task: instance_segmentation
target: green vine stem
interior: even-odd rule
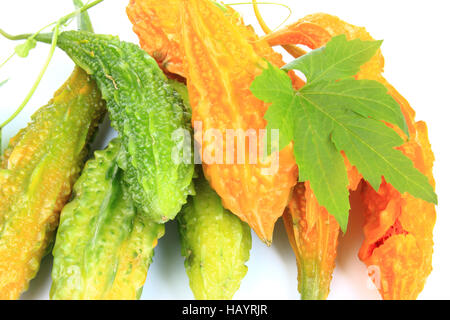
[[[4,62],[0,64],[0,68],[1,68],[15,56],[15,52],[11,54]]]
[[[1,133],[2,129],[7,125],[14,119],[17,117],[27,104],[33,95],[37,88],[42,78],[45,73],[52,58],[55,50],[60,26],[58,22],[54,29],[52,41],[50,50],[44,65],[39,74],[31,89],[21,104],[15,112],[4,122],[0,126],[0,139],[2,138]],[[1,142],[0,147],[1,149]]]
[[[82,12],[79,12],[81,13],[77,16],[78,22],[78,29],[82,31],[86,31],[93,32],[93,27],[89,16],[86,11]],[[73,0],[73,3],[76,9],[82,9],[84,6],[83,2],[80,0]]]
[[[49,65],[55,51],[61,26],[66,24],[74,17],[80,17],[80,28],[85,30],[92,31],[92,26],[88,15],[82,16],[87,10],[104,1],[105,0],[97,0],[89,3],[83,6],[81,0],[74,0],[73,2],[78,9],[50,24],[42,28],[34,34],[11,35],[0,28],[0,34],[10,40],[24,40],[33,39],[42,42],[51,43],[51,47],[43,67],[33,85],[23,101],[17,109],[7,120],[0,124],[0,151],[2,151],[2,129],[17,117],[25,107],[35,92],[45,73]],[[55,25],[52,33],[46,34],[41,34],[41,32],[52,25]],[[10,60],[14,55],[13,53],[0,67]]]

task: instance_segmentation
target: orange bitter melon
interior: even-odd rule
[[[311,189],[308,182],[304,183],[299,183],[294,190],[293,196],[283,216],[283,219],[290,243],[296,256],[298,273],[298,289],[303,300],[321,300],[327,298],[332,275],[335,265],[335,260],[337,253],[337,245],[340,228],[335,218],[328,213],[324,208],[319,206],[318,202]]]
[[[365,207],[365,222],[364,229],[365,239],[359,253],[360,258],[373,272],[372,277],[384,299],[394,300],[405,299],[416,299],[424,287],[426,280],[432,269],[433,239],[433,230],[436,220],[435,205],[413,197],[407,193],[401,194],[388,183],[383,182],[379,190],[375,191],[367,182],[363,185],[362,196]],[[399,149],[406,155],[413,160],[415,167],[428,177],[431,184],[436,185],[432,173],[434,158],[428,137],[426,124],[422,121],[416,122],[414,118],[414,113],[407,101],[391,88],[393,96],[401,103],[406,118],[411,138]]]
[[[186,78],[193,114],[192,123],[201,122],[203,131],[198,131],[195,138],[216,162],[202,160],[205,175],[213,188],[222,199],[224,206],[250,225],[262,240],[270,245],[275,221],[282,215],[297,179],[297,170],[291,144],[279,153],[279,162],[275,174],[265,174],[276,162],[274,154],[263,162],[250,163],[249,159],[253,156],[248,145],[250,138],[246,136],[245,161],[241,164],[226,159],[226,130],[230,129],[246,131],[252,129],[256,131],[266,128],[266,122],[263,118],[268,106],[254,97],[249,88],[255,77],[262,72],[267,60],[277,66],[282,66],[283,62],[280,55],[275,53],[265,41],[259,40],[251,28],[245,26],[232,9],[224,10],[209,0],[174,0],[162,3],[152,0],[132,0],[128,8],[128,14],[141,41],[141,46],[152,55],[164,55],[168,72],[175,72]],[[222,139],[207,138],[207,132],[211,129],[222,134]],[[213,151],[223,149],[223,155],[218,155]],[[236,157],[238,148],[234,144],[234,156]],[[258,139],[261,149],[262,139]],[[297,79],[294,84],[299,85]]]
[[[379,190],[375,190],[365,181],[362,188],[362,197],[365,207],[365,222],[364,229],[365,239],[358,256],[370,269],[372,278],[384,299],[415,299],[423,288],[427,277],[431,271],[431,263],[433,248],[433,232],[436,216],[434,205],[413,197],[408,194],[401,194],[384,181]],[[403,135],[405,142],[399,149],[412,160],[416,168],[427,176],[431,184],[435,184],[432,172],[434,157],[428,138],[426,124],[421,121],[416,122],[414,111],[406,100],[386,80],[382,75],[384,66],[384,59],[380,50],[367,64],[363,66],[356,78],[376,80],[384,84],[392,95],[400,105],[406,120],[410,134],[409,140]],[[373,40],[369,33],[363,28],[349,24],[334,16],[323,14],[308,15],[296,23],[265,38],[271,45],[300,44],[323,46],[333,35],[346,34],[349,39]],[[401,134],[400,130],[396,131]]]
[[[288,235],[289,241],[296,257],[298,273],[298,289],[303,300],[323,300],[328,297],[330,286],[335,265],[335,261],[337,254],[338,238],[340,231],[340,226],[336,220],[324,207],[320,206],[308,182],[297,184],[294,190],[292,198],[283,216],[284,225]],[[361,180],[361,176],[356,169],[346,160],[346,164],[349,178],[349,191],[356,191]]]
[[[284,225],[292,248],[296,256],[298,273],[298,289],[303,300],[325,300],[328,296],[335,264],[340,228],[336,220],[324,207],[320,206],[309,183],[298,183],[294,190],[292,198],[283,216]],[[264,38],[271,45],[283,45],[302,44],[312,49],[316,49],[322,46],[331,39],[331,35],[320,26],[310,23],[297,23],[279,31],[271,33]],[[355,167],[351,166],[350,162],[345,158],[349,181],[349,190],[353,192],[357,189],[362,177]],[[295,58],[297,50],[292,50],[290,46],[289,51]]]
[[[141,47],[146,51],[158,62],[160,66],[167,74],[179,76],[185,78],[185,63],[186,59],[181,42],[180,22],[181,12],[181,0],[169,0],[162,2],[158,0],[130,0],[127,10],[128,16],[133,25],[134,32],[138,35]],[[267,41],[260,39],[250,25],[245,25],[243,20],[240,15],[229,6],[222,6],[212,1],[210,2],[222,8],[223,15],[233,24],[238,27],[242,36],[246,38],[257,54],[277,66],[280,67],[284,65],[281,55],[273,50]],[[300,79],[294,76],[293,72],[289,72],[293,80],[298,85],[302,83]]]
[[[16,299],[27,289],[29,281],[34,277],[39,268],[40,262],[49,245],[53,240],[54,232],[58,224],[60,211],[70,196],[73,184],[77,178],[87,154],[87,145],[105,111],[105,105],[94,81],[80,67],[76,69],[64,85],[57,91],[50,103],[37,111],[34,115],[30,124],[13,138],[1,161],[0,182],[0,299]]]

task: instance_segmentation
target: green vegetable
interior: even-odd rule
[[[58,40],[58,46],[62,49],[81,67],[94,76],[107,104],[113,127],[119,132],[125,152],[123,159],[119,164],[125,172],[125,179],[129,186],[133,199],[142,211],[157,222],[164,222],[175,217],[192,191],[191,183],[194,170],[193,161],[176,163],[171,159],[183,159],[183,149],[185,134],[178,137],[184,141],[172,139],[173,133],[179,129],[192,130],[180,95],[172,88],[154,60],[136,45],[120,41],[117,37],[81,32],[70,31],[61,33]]]
[[[50,295],[52,299],[138,299],[142,290],[157,241],[164,234],[164,225],[155,224],[135,208],[123,180],[123,171],[119,168],[117,163],[121,148],[120,140],[113,140],[107,149],[95,153],[95,159],[88,162],[80,178],[74,187],[75,193],[74,200],[65,207],[61,215],[61,221],[53,251],[54,261],[52,276],[53,282]]]
[[[31,122],[12,139],[10,144],[1,158],[0,177],[0,299],[16,299],[27,289],[29,281],[34,277],[39,268],[40,262],[53,238],[59,219],[59,213],[70,196],[73,184],[77,178],[87,154],[87,145],[104,114],[106,109],[94,80],[89,77],[81,68],[75,68],[73,74],[57,92],[49,104],[38,110],[33,116]]]
[[[248,260],[251,247],[251,235],[250,228],[236,216],[223,208],[220,197],[213,191],[203,176],[195,180],[196,195],[191,197],[177,218],[181,237],[182,253],[186,258],[185,263],[186,271],[190,280],[190,286],[196,299],[205,299],[214,300],[231,299],[239,287],[241,281],[248,271],[245,264]]]
[[[384,124],[381,120],[396,125],[407,134],[406,123],[398,103],[387,93],[387,89],[379,82],[367,80],[356,80],[352,77],[358,72],[360,67],[372,57],[380,46],[381,42],[355,40],[347,41],[345,35],[334,37],[324,48],[312,52],[283,67],[285,71],[295,69],[303,72],[307,79],[306,85],[298,91],[293,90],[290,78],[286,73],[271,66],[256,78],[251,88],[254,95],[265,102],[272,103],[265,116],[268,123],[267,129],[280,129],[280,149],[284,148],[290,141],[294,141],[294,151],[299,170],[299,181],[309,181],[319,203],[335,216],[341,227],[345,232],[348,219],[349,204],[348,179],[341,151],[345,152],[352,165],[355,165],[367,181],[378,191],[382,176],[400,192],[407,192],[416,197],[436,204],[437,197],[427,178],[414,167],[412,161],[394,148],[403,144],[403,140],[395,131]]]
[[[171,79],[167,79],[172,88],[176,90],[181,97],[183,101],[184,105],[186,109],[186,116],[189,120],[190,122],[191,118],[191,112],[192,114],[191,106],[189,101],[189,97],[188,90],[186,85],[176,80]]]

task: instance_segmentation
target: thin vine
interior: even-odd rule
[[[71,20],[98,4],[105,0],[96,0],[88,3],[82,7],[45,26],[33,34],[11,35],[0,28],[0,34],[10,40],[17,40],[26,39],[26,42],[16,47],[15,52],[0,65],[0,69],[4,65],[17,54],[20,53],[20,56],[25,57],[28,55],[29,51],[35,47],[36,40],[35,39],[40,33],[51,26],[55,25],[52,31],[51,47],[44,64],[37,78],[25,98],[16,110],[7,120],[0,124],[0,152],[2,149],[2,129],[6,126],[20,114],[34,94],[46,71],[47,70],[55,51],[61,27],[70,24]],[[3,86],[4,82],[1,83]]]
[[[258,22],[260,25],[263,31],[267,34],[269,34],[273,32],[267,25],[260,12],[258,6],[258,4],[262,4],[254,0],[252,0],[253,9]],[[282,47],[290,54],[295,58],[297,58],[307,53],[305,51],[299,47],[294,45],[283,45]],[[287,20],[287,19],[282,23],[284,24]],[[289,10],[291,11],[290,7]],[[278,29],[279,27],[275,28]],[[289,19],[290,15],[288,18]]]
[[[287,5],[279,3],[271,2],[258,2],[254,0],[251,1],[253,2],[245,2],[227,3],[226,5],[232,6],[239,5],[253,5],[254,9],[256,7],[255,15],[261,27],[266,34],[272,32],[272,31],[267,25],[264,20],[263,20],[258,8],[257,5],[275,5],[283,7],[289,10],[289,15],[283,20],[281,24],[277,26],[274,30],[276,30],[282,27],[289,19],[292,15],[292,9]]]

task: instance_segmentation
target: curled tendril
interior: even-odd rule
[[[256,0],[252,0],[251,4],[253,5],[254,12],[258,22],[262,29],[266,34],[269,34],[273,32],[267,25],[261,14],[259,10],[258,5],[263,3],[257,2]],[[295,58],[297,58],[307,53],[306,52],[306,51],[294,45],[283,45],[282,47],[290,54]],[[290,14],[288,18],[278,27],[275,30],[279,28],[288,20],[291,15],[292,14]],[[286,5],[278,4],[279,5],[287,7]],[[288,7],[290,11],[292,13],[291,9]]]
[[[227,3],[225,4],[229,6],[240,5],[253,5],[253,7],[257,9],[255,9],[255,14],[258,21],[258,22],[263,30],[266,34],[272,32],[272,31],[267,25],[264,20],[263,20],[258,8],[257,5],[275,5],[283,7],[289,10],[289,15],[283,20],[281,24],[274,29],[275,30],[276,30],[282,27],[289,19],[292,15],[293,12],[289,6],[284,4],[272,2],[258,2],[254,0],[251,1],[253,2],[243,2],[231,3]]]

